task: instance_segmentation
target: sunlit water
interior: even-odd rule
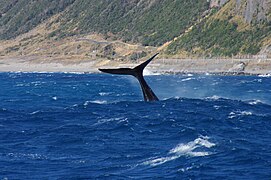
[[[90,74],[32,73],[0,73],[1,88],[0,95],[0,179],[144,179],[148,178],[153,179],[165,178],[184,179],[270,179],[271,175],[271,78],[254,76],[160,75],[145,77],[148,82],[161,101],[148,103],[144,102],[138,83],[133,77]]]

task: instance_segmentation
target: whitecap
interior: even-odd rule
[[[164,157],[155,157],[142,163],[143,165],[147,165],[154,166],[160,165],[170,161],[174,160],[183,156],[195,157],[199,157],[211,155],[211,153],[207,151],[204,151],[204,147],[205,148],[209,149],[215,146],[216,144],[209,141],[208,142],[209,138],[208,136],[201,136],[192,141],[191,141],[187,143],[181,143],[177,145],[177,146],[173,148],[168,152],[168,156]],[[197,148],[201,148],[201,150],[200,151],[196,151]]]
[[[189,81],[194,79],[196,78],[184,78],[186,79],[182,79],[181,82]]]
[[[109,92],[100,92],[99,95],[102,96],[106,96],[110,94]]]
[[[84,106],[88,106],[90,103],[95,104],[107,104],[107,101],[103,100],[96,100],[92,101],[86,101],[84,104]]]
[[[232,119],[239,116],[249,116],[253,115],[253,113],[249,111],[238,111],[234,112],[230,112],[228,118],[231,119]]]
[[[72,163],[77,164],[85,164],[86,162],[86,160],[75,160],[73,161],[72,162]]]
[[[271,77],[271,74],[260,74],[262,75],[257,75],[260,77]]]
[[[56,101],[58,98],[55,96],[53,96],[52,99]]]
[[[98,122],[93,125],[98,125],[110,122],[115,121],[118,123],[125,122],[129,121],[128,120],[128,118],[122,117],[116,117],[118,118],[114,118],[104,119],[98,120]]]
[[[69,72],[62,72],[65,74],[85,74],[85,72],[80,72],[73,71]]]
[[[193,166],[189,166],[189,167],[179,169],[178,171],[180,171],[185,172],[194,168]]]
[[[260,103],[264,103],[262,101],[258,100],[254,100],[247,103],[251,105],[256,105]]]
[[[221,99],[221,97],[216,95],[212,95],[214,96],[208,97],[205,99],[213,100],[217,100]]]
[[[17,158],[24,158],[36,160],[47,159],[47,157],[43,155],[35,153],[27,153],[29,154],[21,153],[10,153],[6,154],[10,157]]]
[[[143,75],[146,76],[160,75],[162,74],[159,73],[155,73],[151,71],[148,69],[144,69],[143,71]]]
[[[28,114],[32,115],[36,114],[40,112],[38,109],[37,111],[35,111]]]
[[[239,113],[241,114],[239,115],[248,116],[253,114],[253,113],[249,111],[243,111]]]
[[[144,165],[157,166],[165,163],[169,161],[175,160],[176,159],[180,157],[178,156],[172,156],[170,157],[162,157],[151,160],[146,161],[142,163]]]
[[[210,148],[214,146],[215,146],[215,144],[208,141],[209,138],[207,137],[202,137],[195,139],[196,140],[190,142],[186,144],[181,143],[171,150],[170,151],[169,153],[172,154],[191,154],[189,153],[196,154],[192,156],[202,156],[200,155],[205,154],[205,152],[191,152],[195,149],[201,146],[203,147]]]
[[[18,87],[22,87],[26,85],[25,84],[19,83],[14,86]]]
[[[1,108],[2,111],[7,111],[7,109],[5,108]]]

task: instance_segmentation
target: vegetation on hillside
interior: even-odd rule
[[[261,50],[262,40],[269,35],[271,35],[271,26],[260,25],[255,27],[251,27],[250,29],[242,31],[238,31],[238,25],[224,20],[217,20],[217,19],[207,23],[203,22],[197,26],[194,27],[192,31],[179,38],[168,46],[167,51],[168,54],[176,54],[181,51],[188,51],[191,55],[210,56],[234,56],[244,54],[257,54]]]
[[[199,19],[201,16],[208,8],[209,3],[207,1],[189,0],[171,0],[167,1],[161,0],[154,0],[144,1],[138,0],[124,1],[114,0],[108,1],[102,0],[94,0],[90,1],[84,0],[76,0],[72,6],[58,21],[62,22],[61,28],[52,34],[58,37],[68,36],[76,34],[83,34],[92,32],[96,32],[104,34],[108,37],[121,39],[126,42],[138,42],[148,46],[158,46],[173,39],[174,37],[178,36]]]
[[[76,0],[44,0],[40,1],[32,0],[0,0],[0,39],[8,39],[13,38],[32,29],[51,16],[60,12],[64,10],[68,6],[72,4]]]
[[[222,8],[218,7],[214,9],[210,10],[210,4],[214,1],[200,0],[101,0],[0,0],[0,40],[11,39],[16,37],[33,29],[45,21],[43,25],[35,29],[45,28],[40,32],[35,32],[33,36],[28,39],[19,40],[20,42],[6,49],[2,48],[7,52],[23,51],[30,45],[44,41],[57,42],[68,40],[74,40],[86,37],[91,34],[101,35],[109,42],[115,42],[113,47],[109,46],[100,52],[100,56],[114,58],[116,52],[120,51],[119,44],[115,43],[121,41],[141,45],[152,48],[159,47],[160,50],[166,47],[164,52],[168,55],[187,56],[233,56],[245,54],[256,54],[269,45],[271,40],[271,24],[270,20],[271,14],[269,6],[264,6],[271,4],[271,0],[265,0],[265,4],[259,5],[247,2],[253,2],[246,0],[229,0]],[[131,55],[130,59],[134,60],[148,55],[143,48],[134,52],[126,52]]]
[[[253,20],[255,22],[250,24],[245,22],[245,18],[241,16],[239,11],[237,11],[236,1],[231,0],[226,6],[214,13],[208,18],[193,27],[192,31],[184,34],[174,41],[167,47],[166,52],[168,54],[183,54],[184,52],[190,56],[205,56],[209,57],[216,56],[223,56],[229,57],[239,55],[245,55],[249,54],[254,55],[260,52],[264,42],[267,39],[271,39],[271,28],[269,20],[263,20],[257,21],[257,19]],[[245,8],[247,4],[243,1],[243,8]]]

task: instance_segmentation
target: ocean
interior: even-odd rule
[[[271,77],[257,76],[226,76],[189,74],[185,75],[152,75],[144,77],[161,101],[156,102],[144,102],[139,85],[135,78],[127,76],[116,76],[104,74],[43,73],[42,73],[0,73],[0,81],[1,85],[0,96],[0,180],[29,179],[156,179],[271,179]]]

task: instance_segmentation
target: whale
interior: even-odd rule
[[[137,79],[139,83],[143,94],[144,100],[144,101],[148,102],[153,101],[159,101],[158,97],[157,97],[153,91],[147,83],[144,78],[143,73],[144,68],[160,53],[157,53],[154,55],[146,61],[139,65],[133,68],[125,68],[109,69],[105,69],[99,68],[98,70],[105,73],[121,75],[129,75],[133,76]]]

